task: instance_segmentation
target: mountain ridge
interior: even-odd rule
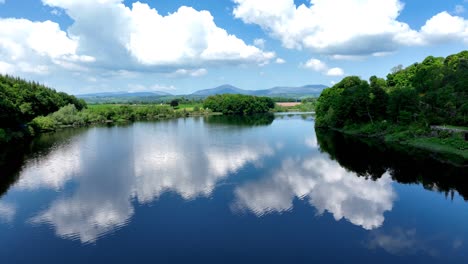
[[[84,99],[103,99],[120,98],[118,99],[127,98],[143,98],[166,97],[172,96],[177,97],[206,97],[219,94],[239,94],[261,96],[282,97],[308,96],[319,96],[323,89],[327,88],[327,86],[320,84],[311,84],[297,87],[291,86],[276,86],[268,89],[256,90],[252,90],[242,89],[229,84],[224,84],[213,88],[198,90],[190,94],[180,95],[176,95],[161,91],[154,91],[132,92],[125,91],[109,92],[104,92],[81,94],[76,95],[76,97]]]

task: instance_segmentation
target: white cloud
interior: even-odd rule
[[[344,75],[344,71],[340,68],[336,67],[334,68],[330,68],[323,62],[317,59],[311,58],[313,59],[308,60],[302,67],[315,71],[320,72],[328,76],[342,76]]]
[[[328,69],[327,65],[321,61],[317,59],[314,59],[312,58],[305,63],[304,67],[312,70],[320,72],[325,71]]]
[[[5,4],[6,0],[0,0],[0,4]]]
[[[275,62],[277,64],[283,64],[287,62],[285,60],[281,58],[277,58]]]
[[[326,75],[331,76],[342,76],[344,75],[344,71],[341,68],[335,67],[336,68],[332,68],[327,71]]]
[[[125,6],[121,0],[86,1],[42,0],[46,4],[53,7],[62,8],[75,21],[68,31],[78,40],[79,48],[94,56],[103,64],[126,66],[132,65],[142,67],[161,67],[194,66],[206,63],[251,63],[260,64],[275,57],[274,53],[263,51],[257,47],[248,45],[242,40],[233,35],[228,34],[224,29],[218,27],[209,11],[198,11],[190,7],[182,6],[176,12],[163,16],[156,10],[143,3],[137,2],[130,7]]]
[[[423,29],[419,31],[411,29],[409,25],[397,20],[405,5],[398,0],[384,0],[378,1],[364,0],[311,0],[309,5],[296,6],[293,0],[279,0],[275,1],[263,0],[233,0],[236,4],[233,12],[235,17],[241,19],[246,23],[259,25],[272,36],[280,40],[285,48],[307,48],[319,53],[331,55],[342,55],[363,56],[395,51],[402,45],[422,45],[432,43],[433,36],[425,33]],[[465,22],[464,26],[458,26],[449,30],[460,35],[454,39],[451,34],[447,40],[458,40],[467,39],[466,33],[468,28],[464,19],[459,17],[457,19]],[[441,27],[446,24],[432,26]]]
[[[254,39],[254,46],[258,47],[259,48],[264,49],[265,47],[265,43],[267,42],[263,39],[259,38],[258,39]]]
[[[94,62],[94,57],[83,55],[79,55],[78,51],[78,44],[76,39],[69,37],[65,32],[61,30],[58,24],[50,21],[40,22],[34,22],[24,19],[6,19],[0,18],[0,73],[6,73],[17,72],[40,74],[46,74],[50,72],[50,68],[59,67],[65,65],[75,65],[75,63],[89,63]]]
[[[205,75],[208,74],[208,70],[204,68],[199,68],[201,69],[179,69],[169,75],[169,76],[174,77],[181,77],[185,76],[196,77],[200,77]]]
[[[52,9],[51,12],[51,14],[57,16],[61,16],[62,14],[62,12],[58,9]]]
[[[421,28],[421,32],[427,40],[434,42],[444,42],[450,40],[456,40],[463,39],[468,45],[468,20],[465,20],[461,17],[453,16],[446,12],[441,12],[427,21],[425,25]]]

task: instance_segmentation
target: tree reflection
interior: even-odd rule
[[[401,147],[388,145],[378,141],[369,139],[365,140],[359,139],[328,130],[317,130],[316,132],[319,146],[321,151],[329,154],[330,158],[338,161],[340,165],[360,176],[369,178],[376,180],[382,177],[388,170],[392,179],[400,183],[414,183],[423,185],[427,190],[443,192],[447,196],[453,196],[456,190],[466,201],[468,198],[468,180],[466,177],[466,168],[453,166],[453,165],[442,163],[433,158],[428,152],[408,148],[402,149]]]

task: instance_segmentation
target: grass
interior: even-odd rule
[[[468,131],[468,127],[460,126],[445,125],[441,126],[449,129],[456,129],[461,130]]]
[[[468,159],[468,143],[462,139],[458,138],[447,138],[443,139],[432,137],[427,138],[417,138],[406,141],[407,144],[411,146],[436,152],[442,153],[455,154],[464,158],[464,159]]]
[[[160,106],[158,105],[166,106],[170,106],[167,104],[90,104],[89,103],[88,108],[92,110],[102,110],[115,109],[120,107],[121,106],[127,106],[137,108],[141,107],[141,108],[150,106],[155,105]],[[177,107],[175,109],[181,110],[185,109],[188,111],[193,111],[195,107],[203,108],[202,107],[204,106],[200,103],[191,103],[189,104],[181,104]]]
[[[402,126],[391,124],[383,121],[372,124],[354,124],[338,130],[346,134],[360,136],[381,138],[388,143],[393,143],[410,146],[417,148],[439,153],[455,155],[468,161],[468,142],[459,134],[447,134],[441,133],[437,136],[431,136],[431,130],[418,125]]]
[[[294,106],[281,106],[277,104],[275,105],[274,112],[311,112],[315,111],[315,104],[310,102],[305,102],[307,103],[302,103],[298,105]]]

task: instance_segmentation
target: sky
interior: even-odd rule
[[[73,94],[119,91],[163,91],[175,94],[184,94],[225,84],[229,84],[245,89],[265,89],[277,86],[299,86],[311,84],[322,84],[330,86],[349,75],[356,75],[366,79],[373,75],[385,77],[393,66],[400,65],[407,66],[428,56],[445,56],[468,49],[468,0],[260,0],[4,0],[0,0],[0,73],[13,75],[45,84],[57,90]]]

